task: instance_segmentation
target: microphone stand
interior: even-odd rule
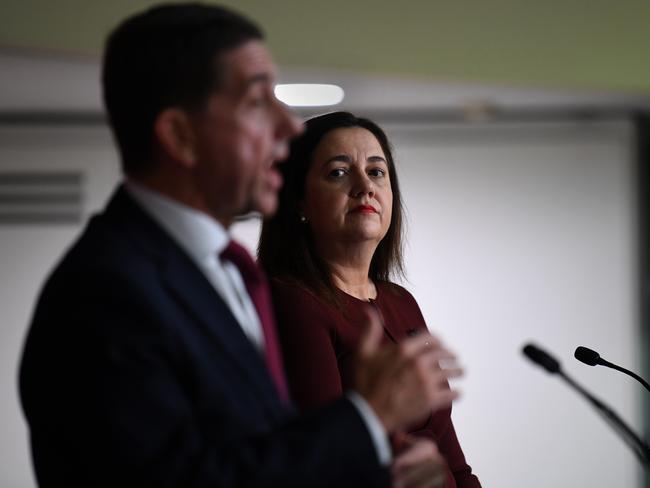
[[[559,362],[549,354],[532,344],[528,344],[522,350],[523,354],[530,360],[543,368],[551,374],[557,374],[570,386],[584,397],[588,401],[623,440],[635,454],[643,466],[650,471],[650,447],[640,438],[633,431],[615,412],[567,375],[563,372]]]
[[[645,380],[635,373],[631,371],[610,362],[600,357],[598,364],[602,365],[621,372],[630,376],[635,379],[639,382],[650,392],[650,385]]]
[[[633,378],[643,385],[650,392],[650,384],[637,374],[627,369],[610,362],[601,357],[599,353],[589,348],[582,346],[578,346],[575,350],[574,357],[579,361],[587,365],[592,366],[601,365],[621,372]]]
[[[640,438],[636,434],[614,411],[587,391],[561,370],[556,373],[566,382],[583,396],[598,412],[619,435],[628,446],[636,455],[645,468],[650,470],[650,447]]]

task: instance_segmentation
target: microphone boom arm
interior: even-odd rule
[[[546,370],[551,374],[558,374],[565,382],[579,393],[585,398],[595,407],[597,411],[632,450],[646,469],[650,470],[650,447],[610,408],[590,393],[566,374],[562,370],[559,362],[548,353],[532,344],[527,344],[522,351],[525,356],[533,362]]]
[[[621,372],[630,376],[635,379],[639,382],[650,392],[650,384],[641,377],[635,373],[622,367],[605,360],[601,358],[599,364]]]
[[[570,377],[560,370],[558,373],[560,377],[577,391],[590,403],[591,403],[602,416],[619,435],[647,469],[650,469],[650,448],[615,412],[601,401],[587,391]]]
[[[601,365],[618,371],[630,376],[639,382],[650,392],[650,384],[634,372],[610,362],[601,357],[599,353],[589,348],[582,346],[578,346],[574,353],[574,357],[581,362],[590,366]]]

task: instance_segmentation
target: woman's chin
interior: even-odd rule
[[[354,242],[365,243],[369,241],[379,243],[384,236],[386,232],[381,229],[378,225],[374,225],[371,223],[367,223],[364,225],[358,225],[347,230],[346,235],[350,241]]]

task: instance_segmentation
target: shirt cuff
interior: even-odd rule
[[[361,417],[364,422],[372,440],[379,461],[382,466],[388,466],[392,461],[392,451],[387,433],[374,411],[361,395],[353,391],[347,391],[346,396],[356,408]]]

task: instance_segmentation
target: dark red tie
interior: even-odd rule
[[[263,331],[265,343],[265,355],[267,367],[275,383],[279,396],[284,403],[289,403],[289,396],[283,366],[280,347],[278,342],[269,288],[264,272],[254,261],[246,249],[231,239],[228,245],[220,255],[221,259],[230,261],[237,267],[244,281],[246,288],[259,316]]]

